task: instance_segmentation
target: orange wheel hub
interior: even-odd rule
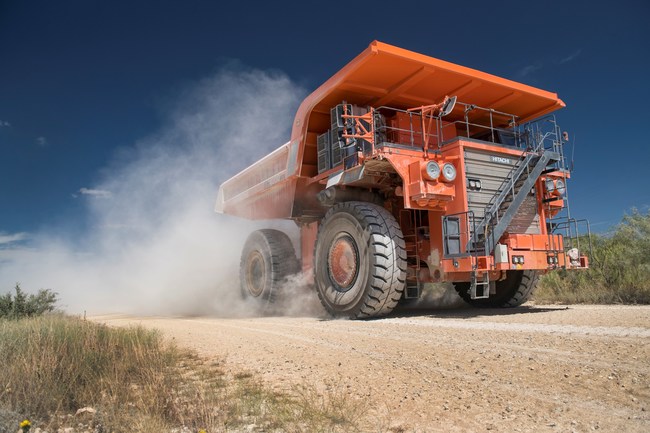
[[[336,239],[331,245],[328,256],[328,268],[332,281],[342,289],[349,289],[356,279],[358,271],[358,254],[357,247],[353,239],[349,235],[345,234]]]

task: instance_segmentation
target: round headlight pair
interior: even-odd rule
[[[566,185],[563,179],[546,179],[546,184],[545,182],[546,189],[549,194],[557,196],[564,197],[566,193]]]
[[[429,161],[426,165],[425,169],[425,173],[426,177],[430,180],[437,180],[440,176],[442,174],[444,180],[449,182],[453,181],[456,177],[456,170],[452,163],[447,163],[443,164],[442,169],[436,161]]]

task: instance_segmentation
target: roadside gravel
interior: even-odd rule
[[[138,317],[115,315],[92,317],[97,321],[116,326],[136,324],[157,328],[181,345],[192,348],[206,358],[225,359],[229,369],[253,371],[272,388],[290,391],[298,385],[311,386],[325,394],[336,395],[343,389],[348,399],[361,399],[368,408],[366,431],[460,432],[465,431],[529,432],[650,431],[650,306],[531,306],[509,310],[450,309],[446,310],[403,310],[385,319],[368,321],[332,320],[310,317],[224,318]]]

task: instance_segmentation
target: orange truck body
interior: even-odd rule
[[[329,187],[367,191],[383,187],[395,199],[385,205],[401,223],[410,256],[416,256],[418,264],[411,266],[409,276],[421,282],[452,281],[470,281],[471,272],[488,273],[497,280],[503,271],[514,269],[533,269],[543,271],[560,267],[587,267],[586,256],[569,264],[562,235],[552,233],[547,222],[565,206],[565,199],[553,194],[552,182],[564,182],[569,176],[568,170],[544,171],[535,181],[532,195],[523,199],[520,209],[504,232],[488,251],[470,253],[466,250],[473,231],[461,229],[468,226],[468,215],[487,213],[488,197],[496,193],[501,182],[530,149],[494,141],[494,131],[505,131],[547,115],[565,106],[557,94],[376,41],[303,100],[296,114],[289,142],[225,182],[220,186],[216,208],[217,212],[253,219],[294,219],[301,228],[302,268],[310,271],[318,224],[325,211],[317,196]],[[396,110],[384,119],[390,133],[383,139],[408,145],[382,146],[362,128],[353,135],[344,133],[344,139],[367,139],[368,146],[365,150],[357,149],[353,160],[319,168],[319,137],[332,126],[332,109],[342,103],[364,108],[378,114],[384,106]],[[457,172],[452,182],[427,179],[426,163],[453,164]],[[443,119],[429,116],[447,96],[455,96],[459,102]],[[347,114],[346,119],[373,122],[369,114]],[[451,222],[459,227],[452,237],[448,232],[450,215],[461,215]],[[480,124],[492,140],[475,132]],[[420,116],[413,122],[413,112]]]

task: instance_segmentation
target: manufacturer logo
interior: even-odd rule
[[[509,158],[508,158],[497,156],[492,155],[491,157],[491,161],[494,162],[502,164],[511,164],[511,162]]]

